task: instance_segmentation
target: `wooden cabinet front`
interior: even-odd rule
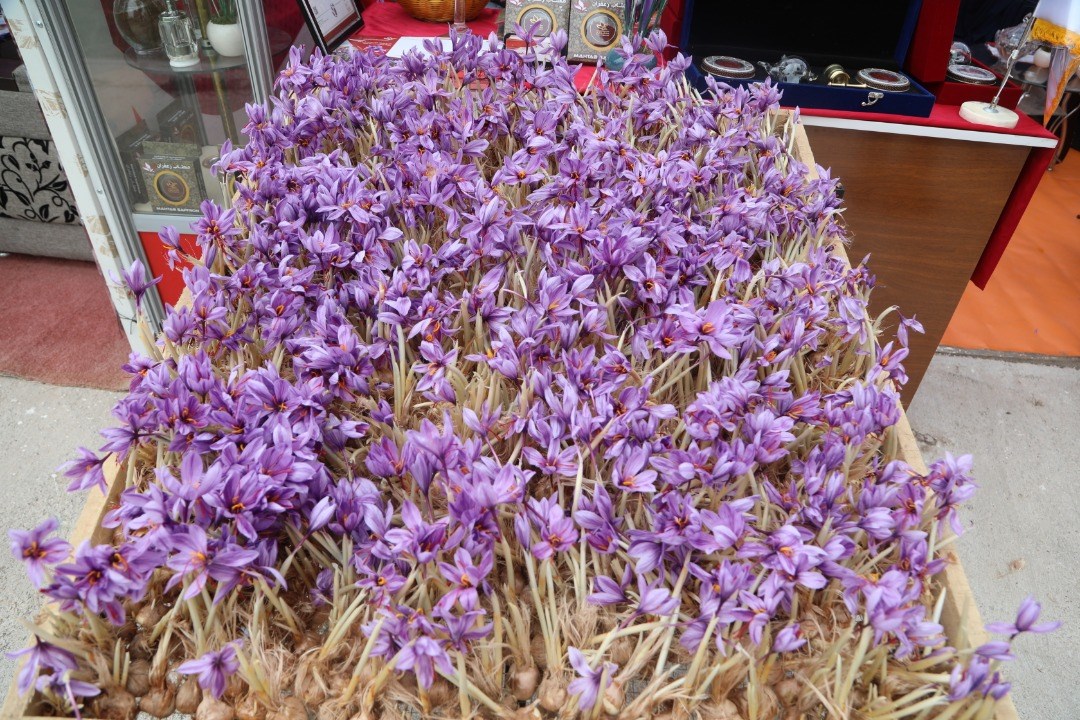
[[[845,216],[852,240],[848,254],[855,263],[870,254],[869,269],[878,277],[870,309],[875,315],[895,304],[905,316],[917,315],[927,333],[913,336],[906,365],[910,380],[902,394],[905,406],[914,395],[1031,150],[1025,146],[810,125],[806,129],[817,163],[829,169],[844,185]],[[892,333],[896,325],[894,317],[886,331]]]

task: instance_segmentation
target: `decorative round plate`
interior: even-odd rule
[[[734,57],[717,55],[706,57],[702,62],[703,69],[710,74],[720,77],[742,79],[753,77],[756,73],[755,67],[747,61]]]
[[[897,92],[902,92],[909,89],[911,84],[908,78],[897,72],[880,68],[864,68],[857,73],[857,79],[864,84],[874,89]]]
[[[949,65],[947,71],[947,75],[950,79],[965,83],[974,84],[994,84],[998,81],[996,75],[990,70],[973,65],[953,63]]]

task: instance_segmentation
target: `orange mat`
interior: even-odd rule
[[[972,349],[1020,352],[1059,356],[1080,356],[1080,152],[1073,149],[1066,158],[1043,178],[1018,228],[985,290],[981,290],[969,283],[942,340],[943,345]]]

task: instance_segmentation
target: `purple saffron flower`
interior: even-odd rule
[[[551,496],[540,500],[531,497],[528,502],[529,516],[539,532],[540,540],[531,544],[531,551],[536,558],[543,560],[551,557],[557,552],[564,552],[570,549],[578,539],[578,532],[572,520],[566,516],[557,496]]]
[[[1034,597],[1029,596],[1022,602],[1017,615],[1016,621],[1012,624],[996,622],[987,625],[987,630],[994,633],[1004,634],[1012,637],[1025,632],[1040,633],[1052,632],[1061,626],[1061,621],[1054,621],[1041,623],[1037,622],[1042,609],[1040,604]]]
[[[679,598],[672,597],[670,590],[664,587],[660,587],[662,580],[658,580],[652,583],[647,582],[643,576],[639,575],[637,579],[639,598],[634,614],[638,616],[647,615],[667,616],[676,611],[680,605]]]
[[[399,670],[414,672],[421,687],[428,689],[433,685],[435,669],[445,674],[452,675],[455,671],[449,656],[440,642],[427,636],[420,636],[403,647],[398,653],[395,668]]]
[[[639,447],[627,454],[617,458],[612,469],[612,483],[624,492],[639,493],[647,492],[651,493],[657,491],[654,484],[657,478],[657,471],[646,468],[649,458],[648,450]]]
[[[967,666],[956,665],[953,669],[950,676],[949,689],[949,700],[955,702],[962,700],[983,689],[985,683],[990,677],[990,659],[977,655],[973,655]]]
[[[615,516],[611,499],[604,485],[597,483],[592,500],[583,499],[578,510],[573,513],[573,518],[584,531],[586,540],[591,547],[602,554],[612,554],[618,549],[619,529],[623,520]]]
[[[34,637],[34,644],[27,648],[5,654],[10,659],[16,659],[23,656],[27,656],[18,676],[18,687],[20,694],[25,694],[33,687],[35,679],[43,668],[59,673],[75,669],[77,665],[75,657],[70,652]]]
[[[435,523],[428,523],[424,521],[418,508],[410,501],[405,501],[402,506],[401,515],[404,527],[389,530],[385,535],[385,540],[393,547],[395,552],[412,555],[420,564],[434,560],[438,552],[448,544],[452,547],[455,542],[451,542],[447,535],[448,518]]]
[[[628,598],[626,590],[629,584],[632,571],[631,565],[627,565],[624,570],[621,582],[617,582],[612,578],[605,575],[599,575],[594,578],[594,592],[586,598],[591,603],[602,606],[607,606],[627,602]]]
[[[985,687],[985,695],[991,697],[996,700],[1001,700],[1011,691],[1011,683],[1005,681],[999,672],[995,672],[988,680]]]
[[[579,711],[588,711],[595,705],[605,680],[609,682],[619,667],[613,662],[602,662],[598,668],[592,669],[584,654],[578,648],[568,647],[568,654],[569,662],[579,676],[570,683],[567,689],[570,694],[577,696],[578,706]]]
[[[329,523],[330,519],[334,517],[337,508],[332,498],[328,497],[322,497],[311,510],[309,514],[309,527],[308,532],[311,533],[321,529]]]
[[[1015,658],[1011,651],[1011,644],[1006,641],[990,641],[975,648],[974,652],[978,655],[993,660],[1005,662],[1014,660]]]
[[[472,555],[462,547],[455,551],[453,564],[442,562],[438,565],[440,573],[451,585],[451,590],[439,600],[438,607],[447,610],[459,601],[463,609],[470,610],[476,609],[479,603],[478,589],[483,589],[486,595],[490,590],[487,578],[494,566],[494,554],[489,551],[479,553],[481,557],[479,564],[474,564]]]
[[[773,651],[780,653],[792,652],[800,648],[806,644],[806,639],[802,637],[801,629],[798,623],[794,623],[778,631],[773,643]]]
[[[739,609],[733,610],[721,616],[722,620],[731,621],[737,620],[748,623],[748,632],[753,643],[760,645],[764,628],[772,620],[781,599],[778,594],[769,594],[764,598],[743,590],[739,592],[739,597],[744,607]]]
[[[122,272],[123,283],[130,291],[134,297],[137,310],[141,308],[141,301],[147,290],[159,283],[163,279],[159,276],[150,280],[147,279],[146,270],[144,266],[139,259],[135,259],[132,263],[130,267]]]
[[[104,475],[103,466],[108,456],[99,458],[96,454],[81,446],[77,451],[80,457],[71,461],[62,467],[64,474],[74,479],[67,489],[71,492],[80,491],[96,486],[105,494],[108,489]]]
[[[482,624],[478,621],[485,615],[483,610],[469,610],[459,616],[455,616],[449,613],[441,613],[445,625],[445,629],[450,645],[460,652],[467,652],[470,643],[484,638],[491,634],[493,623]]]
[[[46,581],[46,566],[58,563],[67,558],[71,550],[70,544],[61,539],[47,537],[58,528],[58,521],[54,518],[50,518],[34,529],[29,531],[9,530],[12,553],[15,558],[24,561],[30,580],[36,588],[42,588]]]
[[[139,594],[140,585],[134,577],[114,570],[117,549],[107,544],[93,546],[87,541],[79,546],[71,562],[57,566],[53,584],[45,590],[69,609],[74,609],[80,606],[93,613],[104,613],[115,626],[123,624],[125,616],[123,598]],[[122,559],[120,565],[127,561]]]
[[[72,679],[70,671],[66,670],[48,675],[39,676],[36,685],[39,692],[55,696],[67,700],[73,708],[77,706],[76,698],[94,697],[100,694],[101,690],[96,686],[88,682]]]
[[[178,673],[188,675],[197,675],[197,680],[200,687],[207,691],[216,699],[220,699],[225,691],[229,677],[237,671],[240,665],[234,643],[229,643],[220,650],[208,652],[199,659],[186,661],[176,668]]]
[[[224,589],[218,592],[226,592],[237,585],[259,555],[257,551],[240,547],[228,541],[210,543],[203,528],[197,525],[187,526],[186,531],[173,534],[170,539],[170,546],[177,551],[168,560],[166,565],[177,573],[171,577],[166,587],[171,588],[187,578],[191,578],[183,597],[190,598],[200,593],[209,578],[216,580]]]

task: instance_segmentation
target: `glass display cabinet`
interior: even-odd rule
[[[163,303],[175,303],[182,290],[181,276],[168,268],[156,233],[169,224],[177,228],[185,242],[194,242],[189,229],[205,199],[225,204],[220,182],[210,172],[224,142],[244,144],[245,104],[265,101],[292,45],[314,46],[299,4],[293,0],[0,0],[17,36],[30,74],[69,176],[99,263],[106,272],[140,258],[153,275],[164,275],[158,295],[143,303],[152,329],[163,319]],[[120,319],[133,323],[133,308],[123,306],[123,292],[113,292]],[[54,114],[45,106],[54,102]]]

